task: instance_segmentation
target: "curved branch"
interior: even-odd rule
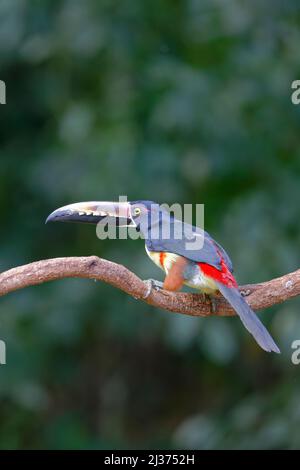
[[[95,256],[89,257],[70,257],[51,259],[39,261],[11,269],[0,274],[0,297],[19,289],[64,278],[85,278],[103,281],[122,290],[133,297],[154,306],[174,312],[195,316],[207,316],[211,315],[228,316],[235,315],[234,311],[221,295],[216,295],[216,307],[212,310],[211,301],[198,293],[173,293],[163,290],[158,291],[152,290],[151,294],[146,299],[147,286],[132,272],[123,266]],[[300,269],[292,273],[263,283],[241,286],[240,290],[244,292],[248,302],[254,310],[259,310],[285,301],[300,294]]]

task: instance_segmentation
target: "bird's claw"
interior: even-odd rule
[[[203,296],[205,304],[208,301],[210,304],[212,314],[214,314],[215,315],[217,311],[217,303],[216,299],[213,295],[207,294],[204,293]]]
[[[217,310],[217,302],[215,297],[213,296],[209,296],[211,305],[211,310],[214,315],[216,314]]]
[[[159,281],[153,279],[149,279],[143,281],[147,288],[147,290],[144,296],[143,297],[144,299],[148,298],[151,293],[153,289],[158,290],[163,288],[163,283]]]
[[[245,297],[249,295],[250,295],[251,291],[252,290],[248,289],[246,290],[241,290],[240,292],[243,297]]]

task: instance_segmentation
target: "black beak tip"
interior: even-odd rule
[[[51,222],[55,222],[59,220],[60,220],[60,215],[57,213],[51,213],[47,218],[45,222],[45,225]]]
[[[47,224],[51,222],[64,222],[85,223],[96,224],[104,218],[103,216],[97,216],[89,214],[83,214],[85,213],[79,214],[78,212],[67,209],[62,209],[64,210],[59,210],[55,211],[48,216],[45,222],[45,224]]]
[[[45,224],[49,224],[47,223],[52,222],[62,221],[66,219],[70,216],[70,211],[54,211],[48,216],[45,222]]]

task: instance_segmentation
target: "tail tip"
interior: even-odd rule
[[[275,343],[275,342],[271,341],[273,342],[267,346],[263,347],[263,349],[264,349],[268,352],[273,352],[277,354],[281,354],[281,352],[279,348]]]
[[[274,352],[278,354],[281,354],[281,352],[279,348],[278,348],[276,344],[275,346],[272,350],[272,352]]]

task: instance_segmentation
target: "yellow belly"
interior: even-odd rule
[[[218,288],[214,280],[203,273],[199,266],[195,263],[191,262],[192,266],[191,272],[189,278],[183,283],[189,287],[201,290],[201,292],[209,294],[216,292]],[[169,271],[173,263],[179,258],[181,258],[181,256],[173,253],[167,252],[162,253],[150,251],[145,247],[147,253],[150,258],[157,266],[163,270],[168,274]]]
[[[161,253],[152,251],[149,251],[145,246],[146,252],[150,258],[157,266],[163,270],[168,274],[168,272],[170,269],[172,265],[180,256],[173,253],[165,252],[161,255]]]

